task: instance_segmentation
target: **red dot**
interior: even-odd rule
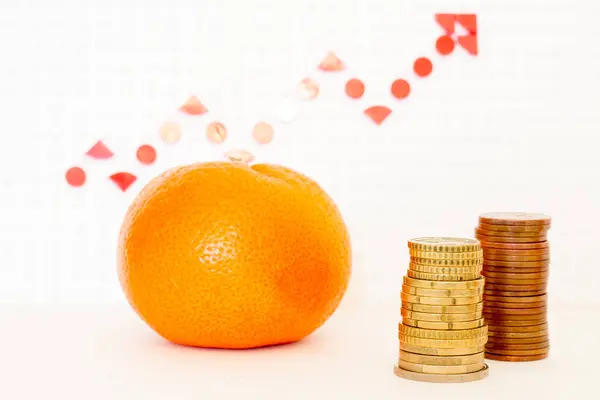
[[[345,89],[346,94],[350,97],[354,99],[358,99],[361,98],[364,93],[365,89],[364,83],[360,80],[355,78],[349,80],[346,84]]]
[[[413,66],[414,71],[417,75],[421,77],[425,77],[429,75],[432,71],[432,65],[431,61],[427,58],[426,57],[422,57],[417,59],[414,63],[414,68]]]
[[[449,36],[445,35],[440,37],[439,37],[437,41],[436,42],[436,48],[438,52],[442,55],[447,55],[451,53],[454,49],[455,45],[454,40]]]
[[[65,176],[68,184],[74,187],[79,187],[84,184],[86,180],[86,176],[85,172],[82,168],[78,167],[73,167],[68,169]]]
[[[391,87],[391,91],[394,97],[398,99],[402,99],[407,98],[410,92],[410,85],[406,80],[402,79],[398,79],[393,82],[393,83]]]
[[[156,159],[156,152],[154,148],[152,146],[148,145],[143,145],[138,148],[137,153],[137,159],[142,163],[148,165],[153,164]]]

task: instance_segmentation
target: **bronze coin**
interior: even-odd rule
[[[527,350],[506,350],[494,349],[492,353],[491,351],[490,353],[500,355],[514,355],[512,356],[521,355],[539,355],[547,353],[549,350],[549,346],[543,348]]]
[[[486,351],[492,352],[495,350],[527,350],[543,348],[547,348],[549,345],[549,341],[547,340],[539,343],[525,344],[509,344],[491,343],[487,343],[485,347]]]
[[[517,298],[506,296],[498,296],[486,294],[484,292],[484,301],[502,302],[521,303],[528,303],[528,304],[540,302],[545,302],[547,299],[547,295],[545,294],[537,296],[523,297],[515,297]]]
[[[481,241],[481,245],[483,249],[488,249],[492,248],[499,249],[520,250],[529,249],[540,249],[549,248],[549,242],[545,241],[534,243],[511,243],[493,242],[489,242]]]
[[[529,337],[519,338],[495,337],[497,336],[488,337],[488,343],[498,345],[511,345],[509,344],[518,345],[527,345],[536,344],[549,341],[549,335],[545,333],[545,335]]]
[[[546,234],[546,231],[536,232],[508,232],[498,231],[486,230],[479,228],[475,228],[476,234],[498,237],[536,237],[541,236]]]
[[[515,339],[538,338],[542,336],[548,337],[548,328],[543,330],[530,332],[508,332],[492,331],[488,331],[488,337],[494,337],[500,339],[500,338],[505,339]]]
[[[519,327],[534,326],[542,324],[547,323],[547,319],[545,314],[534,319],[524,319],[519,316],[515,318],[509,319],[495,319],[485,318],[485,322],[489,324],[489,328],[496,326],[499,327]]]
[[[482,275],[488,278],[513,279],[518,280],[543,279],[547,279],[549,275],[548,271],[543,272],[525,273],[519,273],[499,272],[495,272],[487,270],[482,271]]]
[[[545,267],[549,267],[550,263],[550,260],[532,261],[522,261],[514,262],[502,260],[485,260],[484,265],[491,266],[509,267],[518,268],[522,267],[524,268]]]
[[[519,226],[524,225],[547,225],[551,224],[551,218],[547,215],[536,213],[514,212],[491,212],[482,214],[479,217],[479,222],[494,225],[515,225]]]
[[[516,362],[527,362],[541,360],[547,358],[549,354],[547,353],[538,355],[528,356],[511,356],[499,355],[488,353],[486,353],[485,356],[487,359],[499,361]]]
[[[507,308],[521,308],[519,309],[528,308],[535,308],[544,307],[547,305],[546,301],[533,303],[523,303],[505,302],[501,302],[485,301],[484,299],[484,307]]]
[[[490,284],[503,285],[515,285],[513,286],[522,285],[532,285],[547,284],[548,278],[530,279],[510,279],[486,277],[486,283],[489,282]]]
[[[538,267],[530,268],[512,267],[492,266],[484,265],[483,271],[495,272],[512,273],[530,273],[545,272],[549,270],[549,267]]]
[[[487,307],[484,303],[484,314],[503,315],[529,315],[545,313],[547,310],[547,306],[525,309],[505,308]]]
[[[523,291],[512,291],[492,290],[488,290],[487,287],[484,291],[484,295],[498,296],[509,297],[519,298],[524,297],[544,295],[547,294],[546,289],[541,290]]]
[[[547,282],[542,284],[513,285],[486,283],[485,290],[500,291],[508,292],[515,291],[513,292],[524,291],[537,291],[546,290],[547,286]]]
[[[511,255],[489,254],[484,254],[484,262],[490,260],[502,261],[517,262],[539,261],[550,260],[550,253],[543,255],[529,255],[517,256]]]
[[[543,242],[547,240],[547,235],[543,235],[528,237],[509,237],[493,236],[478,234],[474,235],[478,240],[486,242],[491,242],[514,243],[534,243]]]
[[[488,325],[488,331],[505,332],[536,332],[542,330],[548,330],[548,324],[546,323],[536,325],[528,326],[504,326]]]
[[[484,257],[486,254],[513,255],[519,256],[526,255],[542,255],[549,254],[550,252],[549,248],[535,249],[520,250],[520,249],[515,250],[513,249],[504,249],[484,248],[483,251]]]
[[[494,224],[480,223],[478,227],[479,229],[491,231],[516,232],[540,232],[547,231],[550,227],[550,225],[502,225]]]

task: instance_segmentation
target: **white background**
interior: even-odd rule
[[[342,307],[392,303],[390,319],[380,317],[391,338],[384,374],[392,363],[398,294],[407,265],[406,239],[419,236],[472,236],[478,213],[490,211],[530,211],[547,213],[553,217],[550,304],[558,310],[599,305],[600,268],[597,264],[600,191],[599,122],[600,88],[600,4],[594,1],[378,1],[372,0],[240,1],[44,1],[0,2],[0,108],[2,116],[0,158],[2,168],[0,294],[5,343],[27,336],[29,344],[45,338],[23,334],[48,328],[35,323],[42,314],[49,325],[71,327],[77,310],[99,310],[96,323],[129,333],[122,340],[158,343],[129,310],[120,291],[115,270],[115,239],[125,209],[144,183],[167,167],[191,161],[223,159],[224,151],[242,147],[256,154],[259,162],[279,163],[306,173],[322,185],[339,205],[351,232],[354,254],[353,280]],[[442,32],[432,17],[437,12],[472,12],[478,15],[480,55],[474,58],[459,48],[445,59],[435,53],[434,42]],[[182,121],[186,126],[181,143],[169,147],[159,140],[157,131],[162,122],[178,116],[175,109],[194,93],[211,111],[207,116]],[[294,93],[297,82],[309,75],[322,85],[316,101],[296,104],[298,115],[290,124],[277,123],[276,106]],[[251,127],[260,120],[274,123],[276,140],[262,148],[251,140]],[[339,75],[318,73],[315,65],[332,49],[349,67]],[[214,120],[222,120],[230,130],[228,140],[218,147],[205,139],[204,126]],[[106,177],[119,169],[134,172],[140,179],[126,194],[119,191]],[[86,160],[83,153],[100,138],[117,154],[109,161]],[[87,185],[75,190],[65,183],[64,172],[72,165],[82,165],[88,174]],[[394,112],[379,128],[362,114],[363,109],[376,104],[388,105]],[[135,149],[142,143],[154,144],[158,151],[157,164],[143,168],[135,159]],[[366,82],[366,95],[355,102],[343,95],[344,82],[354,76]],[[390,83],[396,78],[408,78],[413,86],[410,97],[401,103],[389,94]],[[416,79],[411,69],[414,58],[430,56],[435,68],[430,78]],[[57,332],[53,339],[101,346],[83,331],[71,330],[68,336]],[[68,354],[43,348],[40,359]],[[337,340],[326,325],[319,340]],[[10,345],[14,364],[22,351]],[[11,378],[14,384],[30,385],[34,382]],[[114,343],[119,351],[128,345],[113,338]],[[142,362],[160,362],[160,354]],[[52,370],[50,360],[40,371]],[[139,392],[129,387],[129,399]]]

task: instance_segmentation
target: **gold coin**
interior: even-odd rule
[[[551,225],[551,218],[547,215],[536,213],[514,212],[491,212],[489,213],[481,214],[479,217],[479,222],[482,223],[494,225],[515,225],[519,226],[526,225]]]
[[[486,277],[486,281],[490,284],[503,285],[510,285],[514,286],[523,285],[525,286],[530,285],[547,285],[548,278],[530,279],[510,279],[498,278]]]
[[[506,338],[530,338],[544,336],[548,336],[548,328],[542,330],[530,332],[509,332],[489,331],[489,337]]]
[[[484,295],[500,296],[507,297],[514,297],[518,298],[527,297],[533,297],[541,295],[545,295],[547,292],[546,290],[522,291],[508,291],[488,290],[487,287],[484,291]]]
[[[488,307],[484,305],[484,311],[486,314],[503,315],[528,315],[544,313],[546,312],[547,308],[546,306],[542,307],[533,308],[527,309],[518,309],[504,308]]]
[[[514,344],[486,343],[486,351],[492,352],[495,350],[529,350],[543,348],[547,348],[549,345],[549,341],[547,340],[539,343],[525,344]]]
[[[489,374],[488,366],[484,364],[483,368],[479,371],[470,373],[445,375],[422,373],[406,370],[396,366],[394,369],[394,373],[399,377],[415,381],[435,383],[458,383],[478,381],[486,378]]]
[[[489,242],[481,241],[482,249],[488,249],[492,248],[499,249],[510,249],[514,250],[535,249],[540,249],[549,248],[549,242],[547,241],[540,242],[534,243],[511,243],[493,242]]]
[[[474,304],[464,305],[431,305],[425,304],[413,303],[406,301],[402,301],[402,308],[413,311],[429,313],[448,313],[452,314],[459,313],[467,313],[481,311],[483,310],[483,304],[482,302]]]
[[[434,330],[417,328],[402,324],[399,324],[398,328],[400,333],[405,335],[423,338],[452,340],[457,339],[465,339],[481,337],[487,335],[487,326],[485,325],[479,328],[463,330]]]
[[[484,288],[485,281],[482,277],[476,280],[461,282],[435,282],[424,280],[414,279],[406,276],[402,279],[404,284],[412,287],[428,289],[446,289],[450,290],[469,289]]]
[[[416,320],[403,317],[402,319],[402,323],[409,326],[421,328],[425,329],[446,330],[461,330],[472,329],[484,326],[485,322],[483,318],[471,321],[453,322],[437,322]]]
[[[467,238],[439,237],[424,237],[420,238],[416,238],[408,240],[408,248],[422,251],[445,252],[456,252],[456,253],[477,251],[481,249],[479,242],[473,239]]]
[[[412,278],[420,279],[424,280],[441,281],[468,281],[477,279],[481,277],[481,273],[461,274],[434,274],[408,270],[407,275]]]
[[[499,361],[518,362],[527,362],[541,360],[547,358],[549,354],[547,353],[539,355],[529,356],[509,356],[497,355],[489,353],[484,356],[488,359]]]
[[[433,297],[467,297],[479,295],[483,295],[483,288],[465,289],[427,289],[418,287],[414,287],[409,285],[403,284],[402,287],[402,292],[409,294]]]
[[[511,344],[518,345],[526,345],[537,344],[541,342],[545,342],[549,340],[549,336],[548,334],[539,336],[534,337],[512,338],[492,336],[488,336],[488,345],[490,342],[499,345],[507,345]]]
[[[527,291],[527,292],[534,291],[545,291],[547,287],[547,282],[540,284],[522,284],[514,285],[502,284],[498,284],[488,283],[485,288],[485,290],[500,291],[510,292]]]
[[[549,274],[548,272],[524,273],[508,273],[500,272],[484,271],[484,276],[491,278],[513,279],[517,280],[528,279],[543,279],[548,278]]]
[[[494,319],[486,317],[485,321],[488,325],[489,330],[493,329],[496,327],[519,327],[536,326],[542,324],[547,323],[546,315],[540,316],[542,317],[531,319],[529,318],[525,319],[521,319],[520,317],[510,319]]]
[[[401,315],[406,318],[419,320],[423,321],[440,322],[454,322],[471,321],[482,318],[482,312],[462,313],[451,314],[437,313],[424,313],[401,309]]]
[[[475,347],[484,345],[487,341],[487,336],[467,339],[448,340],[440,339],[431,339],[421,338],[405,335],[399,333],[398,337],[401,343],[417,346],[439,348],[450,348],[450,349]]]
[[[440,252],[429,252],[410,249],[409,254],[413,257],[428,259],[456,260],[479,259],[483,257],[483,252],[480,250],[472,252],[466,252],[458,253],[454,252],[450,253]]]
[[[521,249],[506,249],[484,248],[483,251],[484,255],[490,255],[494,254],[505,255],[515,255],[519,256],[526,255],[544,255],[550,253],[549,248],[535,249],[519,250]]]
[[[473,364],[484,361],[484,352],[470,355],[454,356],[434,356],[411,353],[400,349],[399,354],[399,359],[409,362],[421,364],[443,366],[464,365]]]
[[[413,345],[406,343],[400,342],[399,345],[400,349],[412,353],[424,355],[441,356],[453,356],[470,355],[479,353],[483,352],[485,347],[483,344],[472,347],[464,348],[447,348],[429,347],[423,346]]]
[[[414,363],[399,359],[398,362],[398,367],[410,371],[432,374],[442,374],[447,375],[462,374],[474,372],[481,370],[484,366],[483,360],[479,363],[463,365],[445,366],[431,365]]]
[[[508,326],[509,327],[501,326],[490,326],[489,329],[490,331],[503,332],[536,332],[542,330],[548,330],[548,323],[543,323],[538,325],[518,327]]]
[[[418,272],[433,274],[455,274],[459,275],[464,274],[476,274],[481,272],[482,267],[481,265],[461,267],[451,266],[439,266],[425,265],[413,263],[409,263],[409,269]]]
[[[511,308],[524,309],[544,307],[548,304],[546,301],[531,303],[526,303],[504,302],[499,302],[485,301],[484,299],[484,304],[486,308],[490,307],[495,308]]]
[[[494,224],[480,223],[478,227],[479,229],[491,231],[512,232],[541,232],[549,230],[550,225],[500,225]]]
[[[503,261],[516,262],[539,261],[550,260],[550,253],[543,255],[530,255],[516,256],[510,255],[506,256],[497,254],[489,254],[491,255],[486,254],[484,258],[485,262],[489,260]]]
[[[486,355],[489,353],[499,355],[523,356],[532,355],[538,355],[547,353],[549,350],[549,345],[548,347],[536,349],[526,350],[505,350],[495,349],[492,351],[486,351]]]
[[[419,257],[411,256],[410,258],[410,262],[424,265],[443,266],[480,266],[483,262],[483,257],[474,259],[431,259]]]
[[[532,243],[543,242],[547,240],[547,235],[543,235],[528,237],[508,237],[492,236],[477,234],[474,236],[479,240],[483,242],[491,242],[514,243]]]
[[[458,305],[466,305],[480,303],[483,299],[482,295],[467,297],[458,297],[454,298],[450,297],[437,297],[417,296],[404,293],[401,293],[401,299],[408,302],[420,304],[435,305],[445,305],[449,306]]]
[[[535,232],[507,232],[490,230],[486,230],[476,227],[475,230],[476,234],[498,237],[535,237],[545,235],[547,231]]]

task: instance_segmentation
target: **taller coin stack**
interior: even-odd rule
[[[476,240],[457,238],[418,238],[408,241],[411,262],[408,273],[404,278],[401,295],[402,303],[401,313],[403,322],[399,324],[399,337],[400,347],[398,364],[395,368],[396,375],[408,379],[431,382],[465,382],[483,379],[488,375],[488,367],[484,363],[484,347],[487,340],[487,328],[482,317],[484,280],[480,275],[483,261],[481,246]]]
[[[489,340],[486,346],[486,358],[504,361],[532,361],[547,358],[549,350],[549,339],[547,319],[547,295],[546,290],[549,273],[550,255],[547,235],[551,221],[550,217],[542,214],[518,213],[488,213],[479,216],[479,226],[475,229],[477,238],[481,241],[484,257],[483,274],[486,278],[484,297],[484,315],[489,327]]]

